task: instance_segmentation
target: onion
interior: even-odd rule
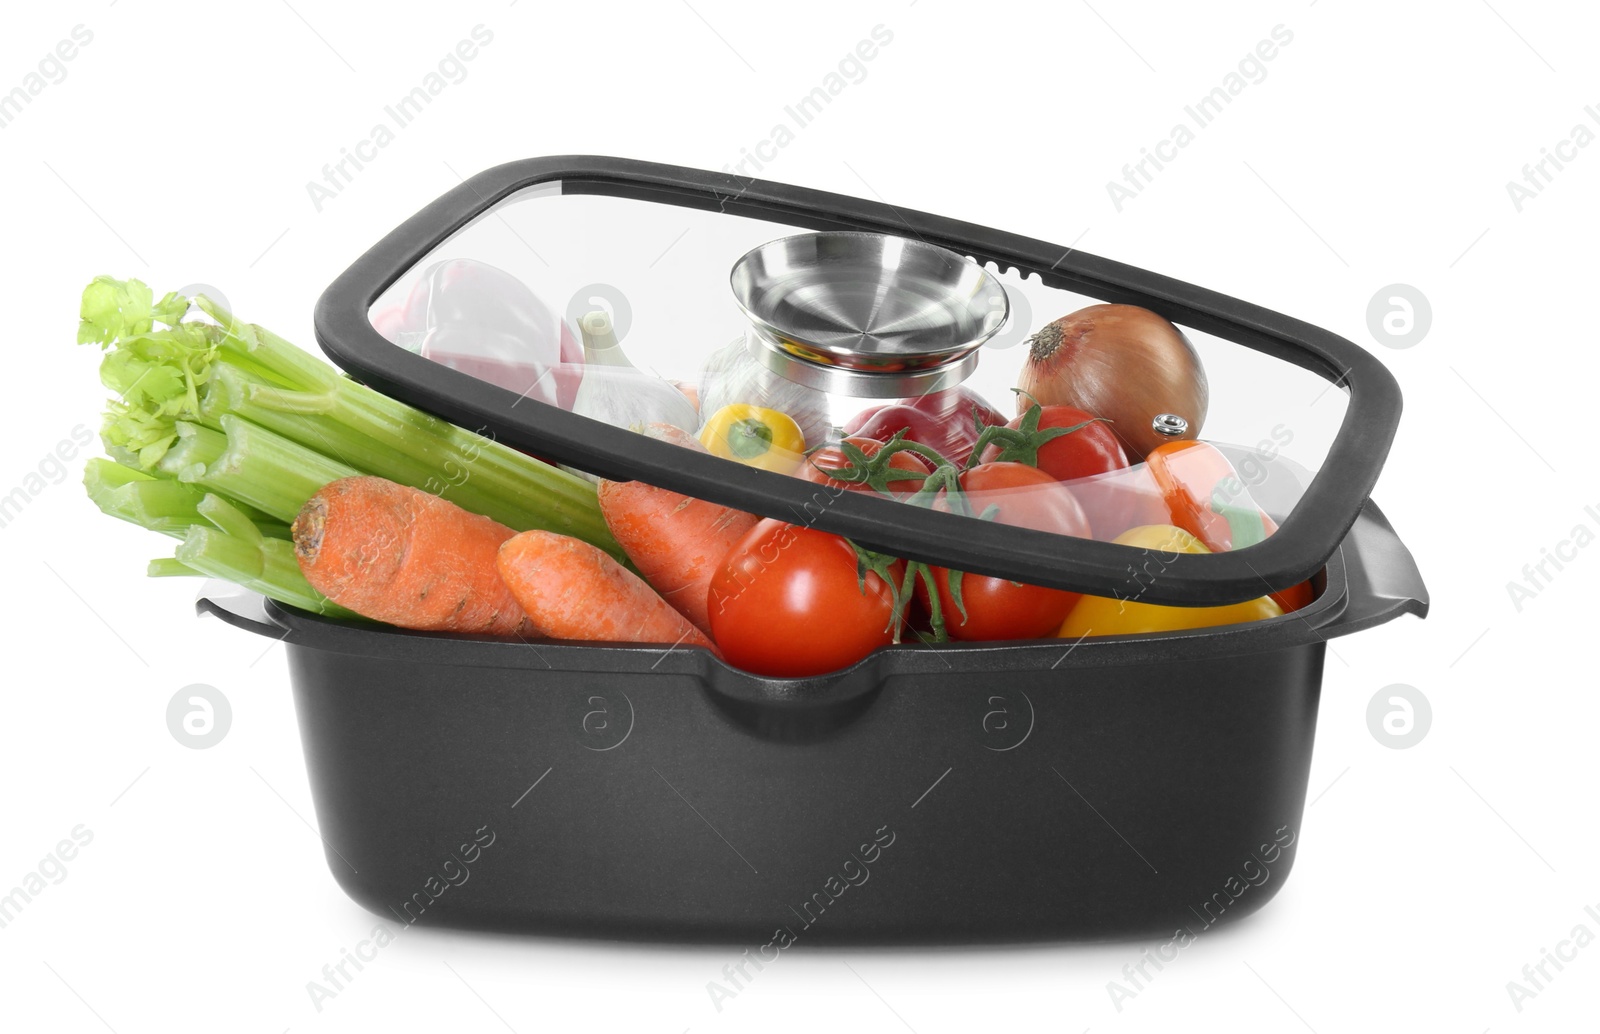
[[[1151,428],[1155,416],[1174,413],[1186,419],[1189,428],[1180,438],[1197,438],[1208,408],[1208,382],[1195,350],[1180,330],[1158,314],[1134,305],[1102,304],[1087,307],[1046,325],[1029,339],[1029,354],[1019,379],[1019,415],[1035,400],[1042,405],[1068,405],[1108,420],[1135,463],[1171,437],[1159,435]]]

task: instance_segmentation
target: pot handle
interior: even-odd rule
[[[1343,635],[1381,624],[1408,612],[1425,618],[1429,608],[1429,594],[1413,557],[1376,504],[1368,498],[1341,547],[1347,582],[1345,609],[1324,629],[1336,635]]]
[[[229,625],[275,639],[283,639],[290,630],[273,620],[265,607],[265,597],[222,580],[213,579],[204,583],[197,594],[195,604],[197,615],[212,614]]]

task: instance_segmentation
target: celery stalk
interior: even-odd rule
[[[240,321],[229,311],[207,296],[201,295],[193,299],[200,309],[216,321],[220,344],[248,358],[287,385],[310,391],[335,387],[343,378],[334,368],[264,328]]]
[[[244,396],[230,399],[229,410],[305,446],[371,473],[433,493],[520,531],[538,527],[582,538],[623,558],[600,513],[593,485],[580,477],[426,413],[347,378],[266,328],[244,323],[208,297],[194,299],[222,330],[221,347],[249,357],[285,383],[283,387],[259,383],[245,386]],[[238,388],[238,377],[229,379],[226,366],[213,383]]]
[[[194,427],[194,440],[212,445],[221,438],[223,449],[212,458],[199,459],[180,471],[177,478],[251,505],[279,520],[291,521],[324,484],[361,473],[354,467],[345,465],[231,414],[222,417],[222,435],[205,427]],[[181,433],[193,424],[178,424]]]
[[[214,469],[216,440],[182,432],[182,423],[203,425],[214,432],[228,432],[224,418],[232,415],[322,456],[327,466],[305,468],[306,477],[327,475],[332,469],[376,475],[428,491],[518,530],[538,528],[574,535],[622,558],[623,553],[604,525],[593,486],[581,478],[470,431],[455,426],[352,381],[321,360],[257,325],[245,323],[208,298],[195,301],[216,323],[183,320],[189,300],[169,293],[158,302],[143,283],[100,277],[84,291],[78,340],[105,348],[101,380],[120,396],[109,404],[104,438],[113,457],[135,460],[145,471],[164,464],[167,452],[178,449],[184,469],[203,461],[206,472],[183,475],[236,499],[272,504],[261,507],[286,520],[281,492],[248,493],[241,481],[254,475],[246,465],[232,481],[212,482],[228,472]]]
[[[353,613],[333,603],[315,591],[305,579],[295,559],[293,545],[282,540],[265,538],[251,541],[214,529],[197,526],[191,528],[176,550],[176,562],[203,575],[225,579],[284,603],[309,611],[335,617],[355,617]]]
[[[357,475],[361,472],[228,413],[221,417],[222,432],[184,421],[177,424],[178,440],[158,464],[158,469],[178,480],[243,502],[280,521],[291,522],[308,499],[329,482]]]
[[[353,613],[331,602],[311,586],[300,569],[292,542],[264,536],[244,513],[220,496],[208,494],[199,502],[198,513],[213,526],[195,525],[189,529],[176,550],[175,559],[178,564],[203,574],[232,581],[276,600],[307,610],[332,616],[353,617]]]
[[[189,527],[207,522],[201,508],[206,493],[200,486],[165,478],[158,478],[102,458],[93,458],[86,464],[84,482],[88,495],[104,513],[151,530],[181,538]],[[238,509],[260,533],[269,537],[289,539],[289,528],[286,523],[270,519],[253,508],[238,503]]]
[[[209,576],[230,580],[278,601],[318,613],[346,617],[354,614],[332,603],[312,588],[299,568],[287,525],[261,518],[255,511],[188,483],[153,476],[97,457],[86,465],[85,484],[91,499],[107,514],[180,539],[175,557],[150,561],[147,571],[152,577]]]
[[[216,462],[227,449],[227,436],[219,430],[186,421],[177,421],[174,425],[176,437],[153,468],[166,476],[181,480],[192,480],[202,475],[207,467]]]
[[[155,558],[148,562],[147,571],[147,577],[205,577],[204,573],[188,567],[175,558]]]
[[[599,516],[592,483],[347,380],[328,392],[296,392],[259,381],[233,366],[219,365],[201,397],[201,418],[209,423],[230,413],[352,466],[432,493],[519,531],[537,528],[573,535],[609,549],[612,539]],[[530,483],[530,469],[539,472],[537,487]]]

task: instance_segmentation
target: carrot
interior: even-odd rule
[[[497,550],[515,532],[489,518],[468,511],[428,493],[373,476],[342,478],[323,487],[302,507],[291,528],[297,560],[309,583],[330,599],[363,616],[409,629],[508,635],[530,634],[531,624],[499,577],[496,565]]]
[[[576,538],[534,529],[516,535],[499,548],[498,573],[540,634],[557,639],[615,642],[676,644],[711,647],[711,641],[639,578],[602,551]]]
[[[601,481],[598,491],[601,513],[611,533],[647,582],[684,616],[709,635],[709,583],[725,556],[758,522],[757,516],[640,482]],[[694,436],[674,426],[653,424],[644,432],[664,441],[706,451]]]

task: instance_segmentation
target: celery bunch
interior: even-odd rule
[[[107,405],[101,436],[110,459],[92,460],[84,472],[89,496],[105,513],[181,539],[175,558],[152,562],[152,575],[204,574],[234,581],[282,602],[322,613],[348,615],[308,586],[294,559],[287,527],[306,500],[326,482],[359,474],[375,475],[431,492],[519,531],[536,528],[573,535],[623,557],[601,518],[594,487],[583,479],[357,384],[323,361],[254,324],[245,324],[204,295],[192,300],[210,320],[186,319],[192,301],[171,292],[158,300],[143,282],[97,277],[83,292],[78,341],[102,347],[101,381],[117,395]]]

